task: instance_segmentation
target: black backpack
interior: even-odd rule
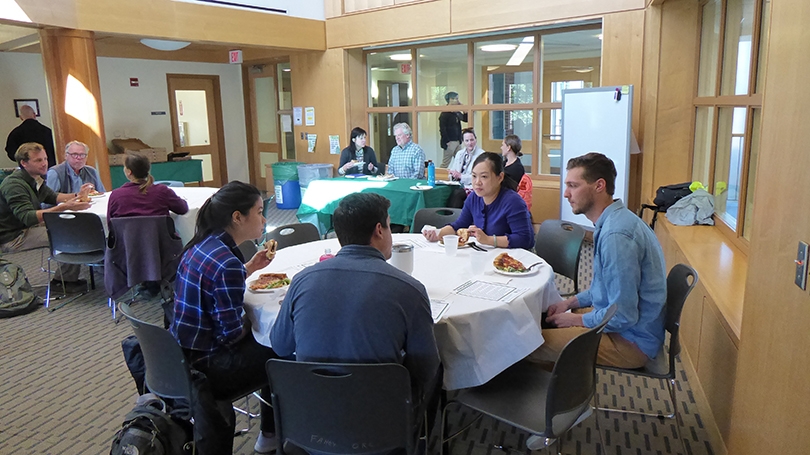
[[[8,318],[29,313],[37,309],[40,305],[40,299],[35,295],[24,271],[20,266],[12,263],[0,257],[0,318]]]
[[[657,207],[659,212],[664,212],[682,198],[692,193],[690,188],[691,182],[685,182],[685,183],[662,186],[657,189],[655,198],[653,202]]]
[[[136,405],[134,409],[127,414],[121,429],[116,434],[111,447],[110,455],[128,455],[132,454],[147,455],[185,455],[191,453],[192,445],[192,431],[188,422],[175,420],[172,416],[166,413],[166,405],[158,398],[143,400],[147,395],[140,398],[138,402],[145,401],[145,403]]]

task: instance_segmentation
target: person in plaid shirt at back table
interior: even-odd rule
[[[412,141],[412,131],[407,123],[397,123],[393,128],[397,145],[391,150],[388,166],[388,173],[400,178],[417,179],[421,179],[425,178],[425,154],[421,147]]]
[[[214,194],[201,208],[197,217],[194,237],[186,247],[179,266],[175,286],[176,294],[173,321],[169,329],[182,347],[191,367],[205,374],[214,399],[223,401],[222,405],[209,404],[204,400],[198,400],[194,410],[194,437],[198,454],[232,453],[235,419],[233,409],[224,400],[248,394],[262,387],[263,397],[270,398],[264,364],[268,359],[277,357],[273,350],[256,342],[252,335],[249,322],[242,319],[246,276],[270,264],[266,249],[262,249],[246,262],[237,246],[244,241],[261,237],[265,228],[262,197],[258,189],[251,185],[235,181],[227,184]],[[261,432],[254,449],[260,453],[269,453],[277,447],[272,408],[262,403],[261,416]],[[217,408],[226,409],[230,412],[224,415]]]

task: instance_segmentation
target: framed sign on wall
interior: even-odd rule
[[[37,99],[14,99],[15,117],[20,117],[20,109],[24,106],[30,106],[34,111],[37,117],[40,117],[40,111]]]

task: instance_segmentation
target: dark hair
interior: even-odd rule
[[[194,236],[185,247],[184,251],[188,250],[215,232],[223,230],[231,225],[233,212],[238,211],[244,215],[248,215],[256,202],[256,198],[261,198],[261,193],[255,186],[238,181],[232,181],[223,186],[204,203],[197,214]]]
[[[22,167],[22,161],[30,161],[30,153],[33,151],[44,151],[44,147],[40,144],[35,142],[28,142],[20,145],[15,153],[15,160],[20,167]]]
[[[388,210],[391,202],[385,197],[375,193],[353,193],[342,199],[332,217],[335,232],[341,245],[369,245],[375,228],[378,223],[383,227],[388,227]]]
[[[480,163],[485,161],[489,161],[491,170],[496,175],[504,174],[503,158],[499,155],[492,152],[485,152],[477,157],[473,164],[473,168]],[[501,183],[501,189],[506,188],[516,191],[518,187],[516,182],[513,179],[509,178],[504,177]]]
[[[589,183],[593,183],[599,179],[604,179],[606,183],[606,193],[612,196],[615,190],[615,183],[617,172],[614,163],[607,157],[600,153],[592,152],[578,157],[572,158],[568,161],[566,169],[570,171],[575,168],[583,168],[582,178]]]
[[[509,146],[512,151],[519,157],[523,155],[521,151],[522,149],[522,143],[520,138],[517,135],[511,134],[505,137],[503,141],[507,146]]]
[[[153,184],[154,180],[150,173],[151,165],[150,161],[146,156],[138,154],[128,153],[125,159],[125,165],[126,169],[129,169],[133,176],[140,185],[139,190],[140,193],[145,194],[148,188]]]
[[[473,128],[464,128],[463,130],[462,128],[461,134],[462,140],[464,136],[464,135],[468,133],[471,134],[477,139],[477,136]]]
[[[458,98],[458,93],[453,91],[449,91],[451,92],[446,93],[445,98],[446,102],[449,103],[449,100],[453,98]]]
[[[363,128],[359,127],[356,127],[352,129],[350,136],[349,150],[352,152],[356,152],[356,146],[354,142],[354,139],[361,136],[367,136],[367,132]]]

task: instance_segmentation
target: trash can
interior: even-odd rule
[[[299,187],[298,166],[304,163],[299,162],[278,162],[272,164],[273,181],[277,208],[282,209],[297,209],[301,203],[301,195]]]
[[[305,192],[310,183],[315,180],[332,178],[333,174],[333,164],[328,164],[319,163],[317,164],[299,164],[297,169],[302,200]]]

